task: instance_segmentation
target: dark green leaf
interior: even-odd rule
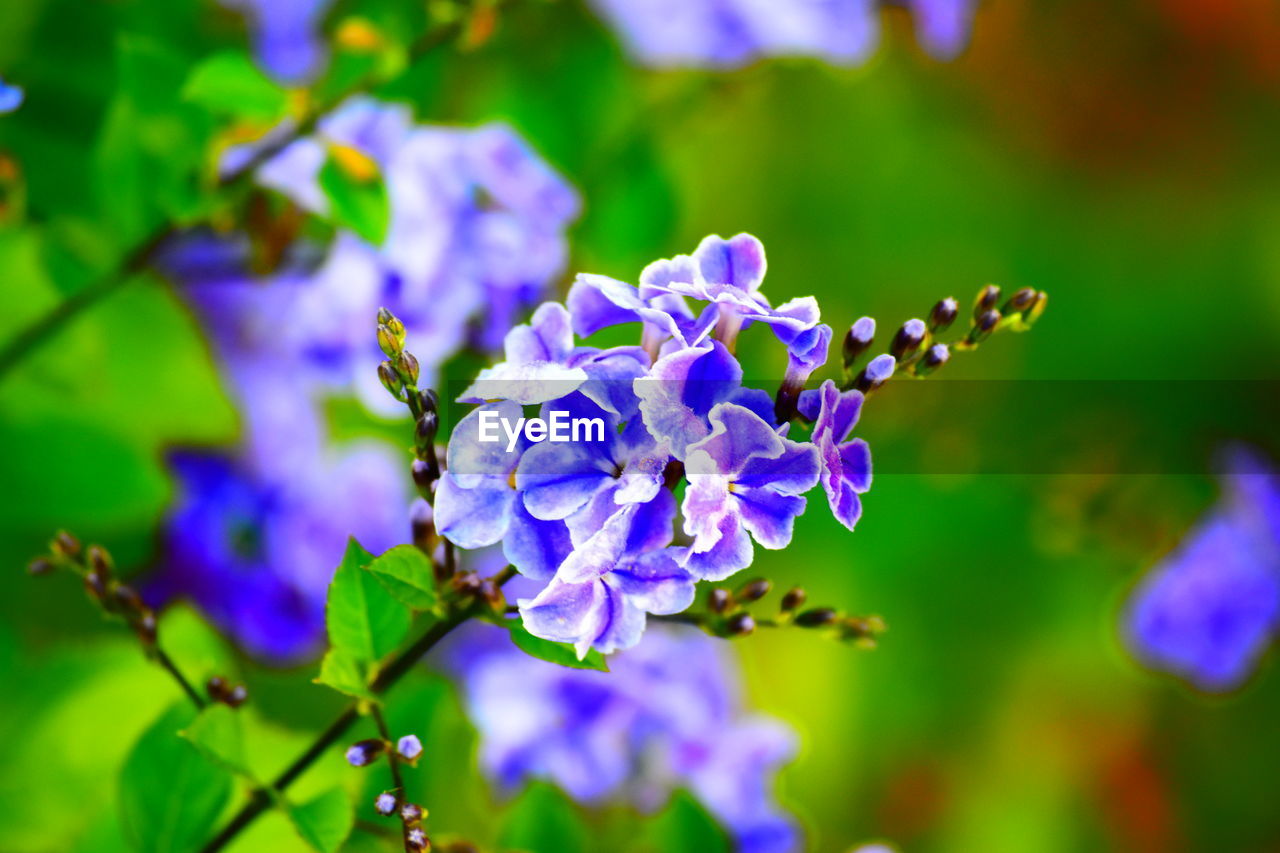
[[[319,853],[333,853],[340,848],[350,833],[354,823],[354,812],[348,795],[341,788],[334,788],[302,805],[289,807],[289,816],[300,836]]]
[[[236,773],[250,775],[246,759],[242,721],[238,713],[227,705],[213,704],[204,709],[191,725],[180,733],[207,757]]]
[[[500,834],[500,848],[505,851],[525,851],[529,853],[579,853],[587,849],[587,831],[569,799],[557,789],[545,783],[536,782],[531,784],[513,805],[505,817]]]
[[[572,668],[608,671],[607,661],[601,653],[594,649],[589,650],[586,656],[580,660],[572,646],[539,638],[529,633],[518,620],[511,620],[505,623],[510,631],[513,642],[525,653],[539,659]]]
[[[385,185],[380,174],[367,177],[355,175],[331,155],[326,161],[319,174],[319,183],[329,202],[331,217],[336,225],[349,228],[364,239],[374,244],[379,244],[385,239],[390,219],[390,203]]]
[[[287,104],[287,94],[281,87],[265,75],[247,54],[227,51],[208,58],[195,67],[186,81],[182,91],[183,98],[212,112],[236,117],[273,122],[284,114]]]
[[[209,835],[231,792],[231,776],[227,771],[209,760],[177,733],[192,723],[196,712],[184,703],[175,706],[164,714],[141,736],[124,765],[120,778],[119,803],[122,827],[133,848],[141,853],[191,853]]]
[[[375,575],[387,590],[405,605],[417,610],[430,610],[436,605],[438,598],[434,583],[434,576],[431,563],[421,550],[412,545],[400,545],[375,558],[366,569]]]
[[[380,701],[369,689],[366,667],[356,660],[348,653],[339,649],[330,649],[323,658],[319,674],[315,681],[354,698],[376,701]]]
[[[725,831],[694,797],[684,791],[677,791],[668,806],[647,824],[645,836],[653,839],[653,849],[668,853],[728,853],[732,848],[730,840]]]
[[[352,538],[344,557],[329,588],[326,610],[326,621],[331,646],[362,663],[373,663],[394,649],[403,639],[410,625],[410,613],[369,573],[363,570],[373,558]]]

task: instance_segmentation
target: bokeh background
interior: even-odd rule
[[[780,799],[806,823],[811,850],[837,850],[880,837],[911,851],[1280,850],[1280,812],[1275,807],[1280,678],[1266,662],[1246,688],[1209,698],[1138,666],[1122,646],[1116,624],[1126,593],[1215,500],[1214,452],[1224,439],[1244,436],[1273,454],[1280,316],[1280,10],[1266,0],[1120,0],[1106,5],[995,0],[979,7],[969,49],[945,63],[916,48],[905,12],[885,10],[882,44],[868,63],[848,70],[809,60],[774,60],[729,73],[645,71],[631,64],[608,29],[579,2],[513,4],[483,44],[440,52],[384,91],[432,122],[509,121],[582,192],[585,213],[571,232],[572,268],[632,279],[647,261],[691,249],[704,234],[750,231],[765,241],[773,299],[815,293],[833,327],[870,313],[888,330],[949,294],[967,302],[984,282],[1049,291],[1050,309],[1030,335],[1002,336],[947,366],[934,393],[896,385],[867,407],[861,429],[881,466],[857,532],[848,535],[822,512],[803,517],[789,551],[759,552],[753,572],[808,588],[811,599],[884,616],[891,630],[868,652],[799,632],[762,632],[738,643],[752,704],[794,725],[803,751],[781,774]],[[176,288],[148,274],[65,325],[0,384],[0,850],[122,849],[112,778],[135,737],[172,699],[172,687],[67,579],[28,579],[22,568],[60,526],[110,547],[124,573],[145,574],[163,558],[156,535],[174,493],[163,455],[172,446],[233,444],[240,425],[196,321]],[[162,44],[177,76],[213,50],[244,43],[243,19],[210,3],[12,0],[0,5],[0,75],[27,88],[25,106],[0,120],[5,192],[0,198],[0,335],[6,336],[111,265],[146,226],[167,174],[208,157],[179,115],[141,105],[123,118],[113,96],[130,82],[129,46]],[[439,773],[423,774],[436,828],[489,840],[559,801],[568,828],[544,849],[600,849],[637,831],[628,809],[575,810],[544,789],[498,806],[470,763],[474,738],[447,681],[423,677],[394,713],[427,716]],[[322,725],[342,702],[309,685],[311,670],[267,668],[237,659],[265,722],[259,758],[277,767],[302,740],[286,728]],[[190,612],[168,614],[175,656],[231,657]],[[240,849],[293,849],[287,824],[265,820]],[[332,413],[341,439],[389,429],[348,406]],[[779,376],[783,365],[758,360],[756,375]],[[353,0],[333,15],[365,11]]]

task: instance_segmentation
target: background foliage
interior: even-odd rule
[[[1280,680],[1267,668],[1240,694],[1212,700],[1139,670],[1117,643],[1114,618],[1128,585],[1173,544],[1212,497],[1211,454],[1221,437],[1274,435],[1275,385],[1222,382],[1275,378],[1280,314],[1280,174],[1275,161],[1280,23],[1267,3],[1125,0],[1104,6],[999,0],[979,10],[972,47],[955,63],[934,63],[913,47],[905,18],[888,11],[885,42],[869,65],[847,71],[807,61],[774,61],[729,74],[644,72],[629,65],[605,28],[579,3],[517,3],[483,45],[436,54],[381,93],[413,103],[421,118],[454,124],[505,118],[581,189],[587,207],[572,236],[573,268],[632,278],[646,261],[688,249],[705,233],[755,232],[769,249],[771,295],[816,294],[833,326],[872,313],[888,327],[951,293],[965,300],[985,281],[1049,290],[1053,305],[1033,335],[1002,339],[945,370],[954,390],[912,408],[913,386],[890,391],[862,420],[881,467],[857,533],[843,536],[824,512],[803,517],[791,550],[758,555],[760,573],[808,587],[812,598],[884,615],[892,630],[868,655],[797,632],[763,633],[740,643],[754,704],[795,724],[806,747],[783,775],[782,801],[806,820],[814,850],[885,836],[911,850],[1263,850],[1280,843],[1271,779],[1280,745]],[[168,446],[232,442],[239,427],[197,326],[178,296],[153,273],[65,325],[0,385],[0,850],[36,851],[77,844],[122,851],[146,801],[116,806],[117,773],[146,773],[129,754],[176,694],[118,626],[104,623],[74,586],[30,581],[20,569],[58,526],[108,544],[120,565],[141,572],[157,558],[155,532],[172,492],[161,454]],[[87,284],[165,220],[186,221],[214,203],[186,178],[208,172],[228,105],[191,87],[191,71],[219,52],[245,50],[242,20],[211,3],[14,0],[0,5],[0,73],[27,88],[26,105],[0,122],[0,148],[20,170],[0,195],[0,338]],[[671,850],[700,818],[684,799],[642,831],[624,808],[582,813],[551,788],[535,787],[491,821],[491,795],[473,770],[471,731],[447,682],[424,675],[391,710],[393,730],[422,730],[432,767],[416,775],[438,831],[540,850],[591,850],[620,837]],[[238,668],[254,697],[247,755],[269,775],[301,745],[291,728],[323,725],[341,703],[303,671],[275,671],[236,660],[191,613],[167,614],[168,646],[200,676]],[[408,33],[421,24],[418,5],[356,0],[339,6]],[[1026,442],[1037,462],[1023,473],[973,473],[971,461]],[[240,849],[291,850],[300,843],[281,814],[249,833]],[[348,778],[335,760],[303,778],[299,803]],[[377,428],[345,409],[334,414],[342,436]],[[279,109],[248,84],[234,111]],[[197,786],[215,814],[227,775]],[[970,379],[1032,380],[971,387]]]

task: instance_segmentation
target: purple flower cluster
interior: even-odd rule
[[[375,368],[382,357],[368,329],[381,304],[392,306],[405,320],[427,382],[442,360],[466,344],[484,348],[513,324],[520,307],[541,297],[565,262],[564,228],[579,207],[575,193],[507,127],[494,125],[473,129],[414,126],[406,109],[365,99],[351,101],[323,123],[316,136],[296,142],[260,170],[259,180],[317,211],[327,204],[315,178],[330,145],[347,146],[374,160],[386,178],[391,198],[391,227],[385,246],[377,247],[341,230],[314,269],[294,262],[264,281],[247,274],[245,241],[192,235],[166,253],[165,264],[201,317],[243,422],[243,443],[233,453],[183,452],[172,461],[180,492],[169,526],[171,558],[156,585],[155,596],[188,595],[252,652],[273,660],[292,660],[315,651],[323,638],[324,592],[349,535],[377,552],[407,539],[409,493],[402,462],[391,447],[370,441],[353,448],[336,448],[328,436],[322,405],[328,396],[354,394],[389,415],[403,411],[378,384]]]
[[[242,12],[248,20],[254,49],[259,61],[269,74],[286,83],[301,83],[315,76],[325,60],[325,48],[320,33],[320,22],[334,0],[220,0],[223,6]]]
[[[790,543],[794,521],[806,508],[805,493],[822,481],[835,516],[851,529],[861,513],[858,495],[870,486],[870,455],[864,442],[848,440],[863,400],[860,391],[840,392],[830,380],[816,390],[802,391],[810,374],[825,362],[831,334],[811,296],[773,306],[760,291],[766,268],[763,246],[754,237],[742,233],[730,239],[707,237],[693,254],[655,262],[642,271],[638,287],[598,275],[579,275],[565,304],[546,303],[505,338],[505,361],[482,372],[459,401],[480,404],[455,426],[448,449],[447,470],[437,488],[434,517],[439,532],[463,549],[502,543],[506,558],[525,576],[546,584],[535,597],[518,600],[526,628],[539,637],[574,644],[580,656],[593,647],[605,653],[635,645],[644,630],[647,615],[680,612],[693,601],[695,581],[724,579],[752,564],[755,545],[778,550]],[[740,332],[754,324],[768,327],[787,352],[789,367],[781,385],[815,424],[810,442],[790,439],[791,412],[779,423],[774,394],[743,385],[743,371],[732,352]],[[599,436],[557,441],[509,427],[523,423],[525,407],[536,407],[541,421],[597,422]],[[640,345],[597,348],[574,340],[618,324],[640,324]],[[682,517],[681,540],[675,543],[676,516]],[[509,437],[498,435],[498,423],[508,425]]]
[[[506,792],[533,778],[550,780],[582,803],[625,799],[646,812],[660,809],[674,789],[686,788],[734,835],[737,849],[749,853],[783,853],[799,849],[799,828],[773,801],[772,780],[777,768],[795,754],[796,735],[778,721],[743,710],[734,661],[724,643],[691,629],[652,630],[641,645],[610,658],[610,672],[573,669],[527,658],[491,626],[474,626],[453,648],[452,660],[461,678],[469,714],[480,735],[480,761],[485,772]]]
[[[1135,655],[1149,667],[1179,676],[1208,693],[1228,691],[1244,683],[1280,630],[1280,477],[1253,454],[1240,450],[1232,461],[1232,472],[1224,478],[1225,493],[1217,504],[1168,558],[1139,583],[1128,604],[1123,627],[1125,640]]]
[[[761,58],[784,56],[814,56],[843,66],[864,61],[875,47],[879,29],[879,4],[873,0],[592,0],[599,11],[620,34],[632,55],[643,64],[658,67],[688,67],[739,68]],[[938,59],[951,59],[965,47],[975,3],[971,0],[897,0],[913,14],[919,43]]]

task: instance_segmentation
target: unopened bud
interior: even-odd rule
[[[391,321],[396,319],[394,314],[390,310],[385,307],[380,307],[377,313],[377,323],[380,325],[389,325]]]
[[[854,381],[854,388],[865,393],[876,389],[891,377],[896,367],[896,361],[893,356],[886,354],[875,357],[859,374]]]
[[[1000,299],[1001,289],[997,286],[988,283],[979,293],[976,300],[973,315],[975,319],[979,318],[983,313],[994,308]]]
[[[95,600],[108,607],[112,606],[109,594],[108,582],[101,572],[95,568],[88,571],[84,576],[83,580],[87,593]]]
[[[397,799],[395,795],[389,792],[384,792],[375,797],[374,808],[379,815],[386,816],[390,816],[396,812],[397,803]]]
[[[400,815],[401,819],[406,825],[413,826],[419,824],[426,816],[427,812],[420,806],[414,803],[405,803],[400,809]]]
[[[902,325],[896,333],[890,347],[890,352],[896,359],[901,360],[916,351],[922,343],[927,332],[927,328],[924,322],[918,319],[911,319]]]
[[[424,389],[419,392],[419,400],[420,406],[423,412],[429,412],[438,413],[439,407],[439,397],[434,389]]]
[[[404,842],[406,853],[421,853],[430,849],[430,842],[423,830],[419,827],[414,827],[406,833]]]
[[[968,336],[969,343],[976,345],[990,336],[1002,318],[999,312],[994,310],[989,310],[978,317]]]
[[[743,584],[739,589],[736,596],[743,601],[752,602],[756,601],[767,595],[771,588],[771,582],[763,578],[758,578]]]
[[[929,321],[930,330],[936,333],[944,330],[951,326],[958,316],[959,306],[957,300],[952,297],[947,297],[937,302],[931,311]]]
[[[34,576],[39,576],[48,574],[54,570],[55,566],[53,562],[45,558],[37,558],[29,563],[27,567],[28,573]]]
[[[1011,296],[1002,312],[1003,313],[1017,312],[1019,313],[1028,309],[1033,305],[1037,298],[1037,292],[1032,288],[1021,288]]]
[[[420,366],[417,358],[411,353],[407,351],[401,352],[396,361],[396,368],[407,384],[416,384],[419,377]]]
[[[146,608],[140,597],[135,590],[125,584],[117,584],[112,593],[116,605],[125,613],[140,613]]]
[[[500,586],[491,579],[485,579],[480,583],[479,594],[481,598],[483,598],[489,608],[494,612],[500,614],[504,612],[506,607],[506,602],[505,597]]]
[[[1048,296],[1045,291],[1040,291],[1036,294],[1036,298],[1030,308],[1024,312],[1024,321],[1028,324],[1034,323],[1043,313],[1047,304]]]
[[[396,335],[388,325],[380,324],[377,329],[377,338],[379,347],[388,358],[394,358],[399,355],[403,348],[403,342],[401,338]]]
[[[150,646],[156,644],[158,633],[158,628],[156,618],[153,612],[148,609],[141,613],[134,623],[134,628],[135,632],[141,641],[146,645]]]
[[[58,531],[55,535],[51,547],[55,554],[68,559],[76,559],[80,556],[81,550],[81,545],[77,538],[66,531]]]
[[[415,459],[411,466],[411,472],[415,485],[425,492],[439,478],[438,464],[434,465],[429,460]]]
[[[423,747],[419,738],[415,735],[410,734],[402,737],[397,741],[396,751],[399,756],[407,761],[415,761],[423,753]]]
[[[730,608],[733,602],[733,596],[727,589],[716,587],[711,590],[708,597],[708,607],[714,613],[723,613]]]
[[[98,545],[93,545],[88,548],[87,555],[87,559],[89,567],[103,575],[104,579],[112,576],[114,567],[113,562],[109,554],[105,549]]]
[[[433,409],[423,413],[416,423],[415,434],[419,443],[424,445],[433,442],[437,433],[439,425],[439,418],[437,413]]]
[[[950,350],[945,344],[939,343],[930,347],[922,358],[916,372],[920,376],[928,375],[942,366],[950,359]]]
[[[381,383],[392,396],[403,400],[402,393],[403,382],[399,374],[390,361],[383,361],[378,366],[377,371]]]
[[[874,318],[864,316],[853,323],[845,337],[843,347],[843,361],[845,369],[849,371],[856,360],[873,344],[876,326]]]
[[[727,631],[730,636],[743,636],[751,634],[756,629],[756,624],[750,613],[744,612],[740,612],[730,617],[726,627]]]
[[[789,612],[797,609],[804,604],[807,598],[807,594],[803,588],[799,587],[794,587],[785,593],[781,601],[780,608],[783,612]]]
[[[804,627],[820,627],[828,625],[835,621],[837,617],[836,611],[831,608],[815,608],[803,612],[797,615],[795,619],[795,624]]]
[[[228,691],[224,703],[233,708],[237,708],[244,704],[248,698],[248,694],[246,686],[242,684],[237,684]]]
[[[387,746],[386,742],[380,739],[369,739],[355,743],[347,749],[345,756],[348,763],[354,767],[363,767],[368,765],[378,758],[385,750]]]

